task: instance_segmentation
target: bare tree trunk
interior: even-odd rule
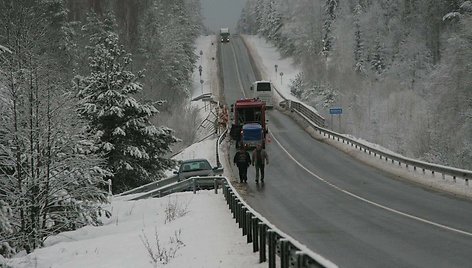
[[[46,157],[45,161],[46,169],[45,173],[44,198],[44,205],[42,219],[43,223],[42,225],[44,229],[46,226],[46,220],[49,209],[49,199],[50,175],[51,153],[51,107],[50,84],[48,80],[47,87],[47,104],[46,109],[47,126]]]

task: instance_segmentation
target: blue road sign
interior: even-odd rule
[[[330,108],[329,111],[330,114],[342,114],[342,108]]]

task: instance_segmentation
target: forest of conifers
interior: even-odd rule
[[[248,0],[239,23],[239,30],[245,33],[261,35],[274,44],[284,56],[293,56],[304,70],[291,84],[291,92],[314,106],[329,120],[328,108],[333,107],[343,107],[341,131],[383,146],[407,156],[466,169],[472,169],[472,1],[459,0]]]
[[[194,44],[201,31],[200,4],[198,0],[148,0],[144,1],[110,0],[1,0],[0,8],[0,254],[7,257],[21,250],[31,251],[41,246],[47,236],[89,225],[100,224],[100,216],[110,214],[100,206],[107,201],[109,187],[116,193],[162,178],[165,171],[175,166],[176,162],[169,159],[171,148],[181,140],[192,142],[195,112],[187,109],[183,100],[189,96],[190,79],[197,57]]]

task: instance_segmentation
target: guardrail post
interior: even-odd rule
[[[244,237],[247,233],[247,227],[246,216],[247,208],[243,206],[241,212],[241,216],[242,230],[242,234]]]
[[[269,230],[267,231],[268,237],[268,263],[269,268],[275,268],[276,266],[276,253],[275,249],[276,245],[276,235],[275,231],[271,230]]]
[[[289,266],[289,252],[288,243],[289,243],[287,239],[280,239],[280,250],[281,268],[288,268]]]
[[[233,218],[236,219],[236,204],[235,195],[232,191],[231,196],[231,210],[233,214]]]
[[[252,238],[252,224],[253,222],[252,217],[252,213],[250,211],[246,211],[246,220],[247,238],[247,243],[251,243],[253,241]]]
[[[260,234],[259,237],[260,246],[259,255],[259,259],[260,263],[264,262],[267,260],[266,255],[266,225],[263,223],[258,223],[259,227]]]
[[[214,179],[214,184],[215,194],[218,194],[218,184],[219,186],[217,179]]]
[[[469,186],[469,182],[468,178],[465,178],[465,182],[466,186]]]
[[[237,202],[236,205],[236,222],[238,223],[238,227],[241,228],[241,217],[240,219],[241,209],[242,203],[239,201],[235,201]]]
[[[240,202],[236,199],[234,200],[235,204],[234,202],[235,212],[235,217],[236,223],[239,223],[239,205],[238,203]]]
[[[253,230],[253,252],[255,252],[259,251],[259,220],[256,216],[252,216],[252,218],[253,226],[252,224]]]
[[[193,193],[196,194],[196,179],[195,178],[193,179],[192,180]]]
[[[227,204],[230,209],[231,209],[231,196],[232,192],[230,188],[229,189],[229,185],[228,188],[226,190],[226,194]]]
[[[304,267],[304,262],[305,254],[301,251],[296,251],[295,254],[295,264],[293,266],[297,268],[301,268]]]
[[[227,203],[229,206],[229,189],[228,191],[229,187],[225,184],[223,184],[223,193]]]

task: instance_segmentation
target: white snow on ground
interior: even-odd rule
[[[105,221],[105,225],[98,227],[85,227],[75,231],[62,233],[47,240],[44,248],[36,250],[27,256],[8,260],[7,264],[16,267],[60,268],[67,267],[75,267],[79,268],[88,267],[132,267],[136,268],[159,267],[164,266],[164,261],[153,262],[144,242],[147,238],[152,254],[158,254],[157,243],[161,248],[161,252],[167,252],[171,257],[165,267],[264,267],[268,264],[258,264],[258,255],[252,253],[252,247],[242,235],[227,206],[222,193],[216,194],[212,191],[200,191],[196,194],[190,193],[178,193],[167,197],[148,199],[136,201],[125,201],[115,200],[109,205],[109,209],[113,212],[113,216]],[[172,209],[179,214],[174,220],[166,223],[166,219]],[[174,238],[182,242],[179,244],[169,242]]]

